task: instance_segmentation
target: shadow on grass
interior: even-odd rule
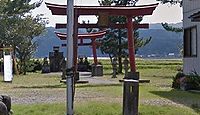
[[[23,88],[21,89],[25,88],[23,89],[34,88],[66,88],[66,86],[62,84],[57,84],[59,85],[45,85],[31,86],[17,86],[13,88]]]
[[[64,84],[60,84],[56,85],[45,85],[31,86],[17,86],[13,88],[29,89],[30,87],[30,89],[37,88],[39,89],[44,88],[51,88],[49,89],[58,88],[66,88],[66,85]],[[118,86],[123,86],[120,84],[88,84],[86,85],[77,85],[76,88],[80,88],[95,87],[103,87]]]
[[[79,85],[75,87],[77,88],[81,88],[94,87],[104,87],[117,86],[122,86],[122,84],[89,84],[85,85]]]
[[[200,113],[200,94],[198,93],[193,93],[185,91],[177,90],[174,89],[170,91],[150,91],[150,93],[154,94],[159,96],[170,100],[176,103],[185,105],[186,106],[191,108],[198,113]]]
[[[154,75],[149,77],[157,78],[168,79],[172,79],[174,77],[170,76],[166,76],[162,75],[164,76],[160,75]]]

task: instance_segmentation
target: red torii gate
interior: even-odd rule
[[[122,24],[122,26],[127,28],[128,30],[128,44],[129,58],[130,62],[131,72],[136,72],[135,61],[134,39],[133,30],[135,28],[133,22],[132,23],[132,18],[137,16],[152,15],[153,12],[158,5],[158,3],[154,4],[147,5],[133,6],[74,6],[74,66],[76,66],[77,58],[77,47],[78,31],[78,27],[82,25],[78,24],[78,17],[81,15],[98,15],[105,14],[111,16],[124,16],[127,18],[127,22],[126,24]],[[48,3],[46,3],[47,6],[51,11],[53,15],[67,15],[66,9],[67,9],[66,5],[60,5]],[[94,24],[93,27],[99,27],[98,24]],[[120,25],[114,24],[115,26],[119,26]],[[89,25],[89,27],[92,27],[92,25]],[[110,27],[109,24],[108,27]],[[82,27],[87,27],[85,26],[84,26]],[[63,26],[62,24],[61,26]],[[57,25],[58,27],[58,24]]]
[[[82,34],[78,34],[78,39],[80,39],[80,43],[78,43],[78,46],[91,45],[92,47],[93,56],[94,60],[94,64],[96,65],[98,64],[97,57],[96,49],[96,45],[97,45],[99,44],[94,41],[98,38],[102,38],[106,33],[106,31],[99,31],[101,32],[97,32]],[[62,40],[66,40],[66,35],[67,37],[66,33],[56,32],[54,33]],[[83,39],[91,39],[91,43],[83,43]]]
[[[138,28],[139,28],[139,24],[138,27],[132,22],[132,18],[138,16],[151,15],[155,9],[158,5],[159,4],[149,4],[151,5],[131,6],[74,6],[73,12],[74,16],[74,30],[73,34],[74,50],[74,67],[76,72],[77,55],[78,37],[78,28],[81,27],[87,28],[88,27],[94,28],[95,27],[99,28],[101,25],[101,27],[105,26],[109,28],[113,26],[113,27],[118,28],[124,28],[126,27],[128,31],[128,43],[129,59],[130,61],[131,73],[135,75],[133,77],[138,77],[136,72],[135,61],[135,57],[134,40],[133,29]],[[135,79],[138,79],[134,81],[133,79],[131,80],[126,80],[124,84],[124,89],[125,89],[123,102],[123,113],[124,113],[128,115],[133,114],[138,114],[138,99],[139,85],[138,78]],[[83,24],[78,24],[78,17],[81,15],[94,15],[103,16],[107,18],[109,16],[125,16],[127,19],[127,23],[118,25],[119,24],[111,24],[107,23],[102,25],[94,24],[90,24],[87,26]],[[67,9],[66,5],[61,5],[46,3],[47,6],[51,11],[53,15],[67,15],[66,9]],[[127,83],[130,82],[135,82],[134,86],[135,87],[132,93],[132,89],[130,92],[130,84]],[[134,98],[132,98],[131,103],[127,103],[129,102],[129,96],[133,95],[134,91]],[[72,114],[73,114],[73,105],[72,107],[69,103],[70,108],[69,109]],[[65,27],[65,25],[61,24],[57,24],[56,27]],[[72,98],[71,94],[69,100],[72,101],[71,96]],[[71,11],[71,9],[68,3],[69,10],[70,9]],[[126,97],[126,93],[127,91],[128,95]],[[147,25],[145,26],[143,27],[147,27]],[[130,109],[130,107],[132,108],[134,109]]]

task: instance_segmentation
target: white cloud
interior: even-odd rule
[[[159,5],[154,12],[152,16],[145,16],[143,22],[150,23],[159,23],[164,22],[173,23],[180,22],[182,19],[182,10],[178,5],[172,6],[168,4],[169,5],[165,5],[159,4]],[[45,17],[49,18],[49,20],[50,24],[47,26],[55,26],[55,23],[65,23],[66,21],[66,17],[60,16],[52,16],[51,12],[50,11],[46,6],[44,3],[40,7],[34,10],[33,13],[34,15],[39,14],[44,14],[45,16]],[[75,4],[78,5],[98,5],[98,0],[75,0]],[[139,0],[138,5],[143,5],[145,4],[158,3],[154,0]],[[45,2],[53,3],[58,4],[66,4],[66,0],[45,0]],[[90,20],[90,22],[96,22],[96,20],[95,16],[91,17],[81,17],[79,18],[79,22],[82,22],[82,20]],[[32,0],[32,2],[37,1],[39,0]]]

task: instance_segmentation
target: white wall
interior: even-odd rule
[[[198,12],[199,10],[200,12],[200,0],[183,0],[183,27],[185,28],[194,27],[192,26],[197,26],[197,57],[185,57],[183,60],[184,64],[183,65],[183,69],[184,73],[186,73],[187,74],[193,72],[191,71],[195,71],[199,73],[200,75],[200,22],[191,22],[191,19],[187,18],[193,14]]]

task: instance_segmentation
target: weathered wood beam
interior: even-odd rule
[[[78,24],[78,28],[127,28],[127,24],[110,24],[106,26],[100,26],[97,24]],[[133,22],[133,26],[134,28],[132,29],[145,28],[149,28],[149,24],[143,23],[145,24],[137,24]],[[68,24],[56,23],[56,27],[55,28],[57,29],[66,28],[66,25]]]

